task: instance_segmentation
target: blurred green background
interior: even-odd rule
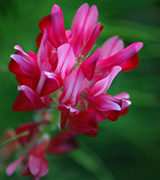
[[[80,149],[70,154],[56,157],[47,156],[50,168],[49,173],[41,180],[86,180],[90,179],[95,180],[160,180],[160,112],[160,47],[160,0],[136,0],[132,1],[124,0],[88,0],[89,6],[96,4],[99,10],[99,20],[104,25],[104,29],[97,42],[97,46],[101,46],[106,39],[114,35],[119,35],[120,38],[124,40],[126,46],[136,41],[140,41],[144,43],[144,47],[139,53],[140,62],[138,67],[134,70],[130,72],[122,72],[117,76],[108,92],[113,95],[121,92],[126,91],[131,95],[132,104],[127,115],[119,118],[116,122],[111,122],[107,120],[99,123],[99,132],[97,137],[93,138],[83,135],[79,135]],[[70,28],[73,17],[78,7],[86,1],[82,0],[75,1],[71,0],[64,1],[60,0],[36,0],[32,1],[24,0],[0,0],[0,136],[7,127],[16,128],[19,124],[33,120],[33,112],[12,112],[12,105],[18,94],[17,87],[17,83],[14,77],[8,70],[8,64],[10,60],[10,55],[15,52],[13,48],[16,44],[20,45],[26,52],[31,51],[36,51],[35,38],[39,31],[38,27],[38,23],[40,19],[51,12],[52,5],[56,3],[62,7],[66,29]],[[30,179],[27,177],[22,177],[20,173],[15,172],[10,178],[5,175],[5,168],[1,164],[0,169],[0,179],[5,180]],[[14,161],[14,158],[9,161]]]

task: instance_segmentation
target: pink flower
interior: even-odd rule
[[[37,55],[33,52],[25,53],[19,45],[15,46],[16,52],[11,56],[11,60],[9,64],[9,69],[16,77],[19,84],[18,89],[20,92],[13,105],[13,111],[27,111],[36,110],[37,114],[36,118],[37,122],[32,122],[21,125],[17,128],[16,133],[19,134],[25,131],[29,131],[29,134],[18,139],[21,145],[29,148],[20,158],[8,166],[6,172],[9,176],[13,173],[17,166],[24,162],[26,158],[23,175],[30,175],[36,180],[45,175],[49,170],[47,161],[45,155],[47,154],[55,155],[67,153],[79,147],[76,140],[78,134],[85,134],[92,137],[96,136],[98,132],[98,122],[106,119],[113,121],[117,120],[120,115],[126,114],[131,103],[129,94],[124,92],[114,96],[107,94],[107,92],[117,74],[122,71],[129,71],[137,67],[139,61],[137,53],[144,45],[140,42],[135,42],[125,48],[122,40],[117,36],[112,37],[105,42],[101,47],[92,52],[95,43],[103,28],[98,21],[98,10],[94,4],[91,8],[86,2],[77,10],[70,30],[65,30],[62,11],[58,5],[53,5],[51,13],[40,20],[39,24],[40,32],[37,37],[36,41],[38,50]],[[62,131],[50,139],[50,131],[59,131],[59,125]],[[57,109],[60,113],[60,120],[54,119],[57,114],[53,111]],[[50,126],[44,129],[43,126]],[[47,133],[47,139],[44,138]]]

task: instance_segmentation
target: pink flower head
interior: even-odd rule
[[[101,47],[92,52],[95,43],[103,28],[98,21],[98,11],[95,5],[90,7],[86,2],[77,10],[72,23],[71,29],[65,30],[62,11],[58,5],[53,5],[51,13],[40,20],[39,24],[40,32],[37,37],[36,41],[38,50],[37,54],[33,52],[25,53],[19,45],[15,45],[16,53],[11,55],[11,60],[9,64],[9,69],[16,77],[19,84],[18,89],[20,92],[13,105],[13,111],[27,111],[36,110],[36,122],[32,122],[21,125],[17,128],[16,133],[19,134],[27,130],[29,134],[19,139],[20,144],[25,148],[29,148],[20,158],[8,166],[6,172],[9,176],[13,173],[17,166],[24,162],[25,166],[23,170],[23,175],[30,175],[36,180],[45,175],[49,170],[47,161],[45,157],[46,153],[53,155],[63,154],[72,151],[78,147],[76,139],[79,134],[85,134],[92,137],[96,136],[98,132],[98,122],[106,119],[113,121],[117,120],[120,115],[126,114],[131,103],[130,98],[128,93],[124,92],[114,96],[107,94],[107,92],[117,74],[122,71],[129,71],[137,67],[139,61],[137,53],[144,45],[140,42],[135,42],[125,48],[122,40],[117,36],[112,37],[105,42]],[[52,138],[43,139],[42,137],[50,137],[50,131],[59,132]],[[55,110],[60,111],[60,119],[54,119],[57,114]],[[48,128],[43,128],[43,126],[48,126]],[[61,126],[61,132],[58,131]]]

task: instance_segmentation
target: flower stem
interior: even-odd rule
[[[30,132],[27,131],[23,132],[17,135],[10,138],[1,144],[0,147],[1,148],[10,142],[24,136],[28,135],[29,133]]]

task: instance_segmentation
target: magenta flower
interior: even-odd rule
[[[16,77],[19,84],[18,89],[20,92],[13,105],[13,111],[27,111],[36,110],[35,122],[26,123],[21,125],[17,128],[16,133],[20,134],[25,131],[28,131],[28,135],[19,138],[19,144],[28,150],[17,160],[8,166],[6,172],[10,176],[19,165],[25,163],[23,170],[23,175],[29,175],[37,180],[48,172],[49,169],[46,157],[47,154],[54,155],[64,154],[76,149],[78,146],[76,139],[79,134],[85,134],[94,138],[98,133],[98,123],[107,119],[111,121],[116,121],[120,115],[125,115],[131,103],[129,93],[123,92],[117,95],[113,96],[107,92],[115,77],[122,71],[130,71],[137,67],[139,61],[137,52],[142,48],[143,43],[139,42],[134,43],[125,48],[122,40],[117,36],[112,37],[106,41],[103,45],[92,52],[95,43],[103,28],[98,21],[98,11],[95,5],[90,8],[86,2],[77,10],[70,29],[66,30],[64,24],[62,10],[57,4],[53,5],[51,13],[40,20],[39,25],[40,32],[37,37],[36,41],[38,50],[37,54],[33,52],[25,53],[19,45],[15,45],[16,53],[11,55],[11,60],[9,64],[9,69]]]

